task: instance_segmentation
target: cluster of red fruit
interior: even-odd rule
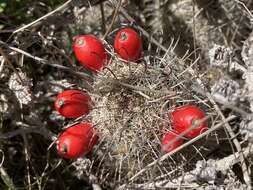
[[[81,35],[75,37],[74,40],[73,49],[77,59],[80,63],[88,69],[96,73],[101,70],[107,65],[109,57],[102,43],[99,39],[92,35]],[[141,57],[142,47],[142,42],[140,37],[138,33],[134,30],[130,28],[126,28],[119,30],[115,37],[114,44],[114,48],[117,54],[123,59],[127,61],[137,61]]]
[[[65,158],[71,159],[75,159],[90,152],[98,140],[98,136],[92,124],[88,122],[84,122],[79,124],[72,126],[63,131],[60,135],[57,141],[57,150],[60,155]],[[80,35],[75,37],[74,36],[73,50],[78,61],[85,67],[92,72],[96,73],[103,69],[107,65],[109,58],[108,54],[105,49],[103,44],[98,38],[93,35]],[[91,100],[90,96],[86,93],[79,90],[65,90],[57,96],[55,103],[55,108],[58,112],[58,113],[67,118],[77,118],[84,115],[88,114],[91,108]],[[127,61],[137,61],[141,57],[142,47],[141,37],[139,35],[136,31],[130,28],[125,28],[118,31],[115,38],[114,43],[114,48],[117,54],[123,59]]]
[[[201,109],[194,105],[183,105],[185,106],[178,107],[173,111],[169,114],[169,116],[173,130],[169,131],[163,138],[162,143],[162,150],[168,153],[169,152],[175,149],[182,144],[183,144],[184,140],[182,137],[183,136],[187,138],[193,138],[199,135],[206,130],[207,130],[208,126],[207,122],[205,119],[205,115],[203,111]]]
[[[92,124],[87,122],[83,122],[68,128],[61,133],[57,141],[57,148],[59,155],[65,158],[71,159],[75,159],[91,151],[93,147],[98,141],[98,136]],[[67,118],[77,118],[83,115],[87,115],[91,108],[91,99],[89,95],[81,91],[77,90],[66,90],[59,94],[58,94],[57,98],[55,102],[55,109],[63,116]]]
[[[98,136],[92,124],[88,122],[84,122],[70,127],[63,131],[60,135],[57,142],[57,149],[60,156],[70,159],[75,159],[90,152],[95,144],[98,142]],[[103,69],[108,64],[108,55],[101,41],[93,35],[81,35],[74,38],[73,49],[77,60],[88,69],[95,73],[96,73]],[[172,125],[173,131],[168,132],[164,137],[162,141],[162,150],[166,152],[172,151],[183,143],[183,139],[178,136],[183,133],[193,125],[195,121],[199,121],[205,117],[204,112],[197,107],[192,105],[187,105],[175,109],[171,114],[169,114]],[[77,118],[84,115],[87,115],[91,109],[92,102],[90,97],[87,93],[77,90],[65,90],[57,96],[55,103],[56,110],[63,116],[67,118]],[[118,31],[115,38],[114,45],[114,49],[121,58],[127,61],[136,61],[141,57],[142,49],[142,43],[139,34],[134,30],[130,28],[125,28]],[[188,138],[193,138],[199,135],[202,131],[207,129],[207,122],[205,121],[200,124],[185,134],[183,135]]]

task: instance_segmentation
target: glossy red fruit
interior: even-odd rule
[[[179,138],[176,140],[177,136],[178,137],[178,133],[174,131],[170,131],[163,137],[162,142],[162,147],[161,147],[163,151],[167,153],[170,152],[175,149],[182,144],[184,140],[181,138]]]
[[[74,37],[74,41],[72,47],[76,57],[79,62],[88,69],[92,71],[96,72],[100,70],[106,65],[108,60],[107,53],[102,43],[96,36],[92,35],[80,35]]]
[[[98,136],[92,124],[87,122],[85,123],[81,123],[68,128],[64,131],[62,133],[59,137],[57,143],[57,150],[59,155],[65,158],[70,159],[76,159],[90,152],[98,140]]]
[[[204,113],[201,109],[194,105],[185,105],[175,109],[170,115],[170,119],[172,123],[172,128],[178,132],[179,133],[181,133],[190,128],[194,124],[198,121],[199,121],[205,118],[205,114]],[[204,121],[183,136],[189,138],[193,138],[197,136],[206,130],[207,130],[208,126],[207,121]]]
[[[83,115],[85,115],[89,113],[91,106],[91,99],[89,95],[81,91],[77,90],[66,90],[58,94],[57,98],[54,104],[55,105],[55,109],[63,116],[69,118],[77,118]]]
[[[130,28],[126,28],[119,30],[118,33],[117,32],[114,42],[114,48],[118,55],[122,58],[128,61],[135,61],[139,59],[141,55],[142,49],[142,43],[141,38],[138,33],[134,30]]]

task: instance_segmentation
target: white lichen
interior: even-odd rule
[[[220,78],[219,80],[215,82],[215,83],[211,88],[211,93],[213,97],[221,102],[227,103],[230,102],[236,103],[236,101],[240,98],[241,92],[239,83],[231,79],[224,78]]]
[[[3,118],[7,118],[11,117],[15,109],[15,106],[12,104],[10,102],[7,95],[5,94],[0,94],[0,112],[3,117]]]
[[[64,117],[61,115],[56,111],[52,111],[50,115],[49,114],[49,119],[54,122],[61,124],[63,124],[64,120],[65,122],[65,117]]]
[[[234,71],[238,71],[238,72],[242,73],[246,72],[247,69],[236,61],[232,61],[229,66],[229,70],[230,72]]]
[[[193,173],[196,177],[197,181],[204,181],[209,183],[212,184],[214,183],[217,177],[217,171],[215,165],[216,161],[211,159],[207,161],[198,161],[196,164],[196,168]]]
[[[251,33],[248,39],[244,41],[244,43],[242,49],[241,55],[244,62],[246,66],[251,67],[249,66],[253,66],[253,33]]]
[[[214,184],[218,178],[217,175],[219,171],[217,169],[216,164],[216,160],[210,159],[206,161],[203,160],[197,161],[195,169],[176,179],[172,180],[172,182],[177,183],[182,182],[191,183],[196,181],[201,182],[199,181],[204,182],[210,184]]]
[[[244,91],[245,96],[248,100],[250,104],[250,108],[253,113],[253,82],[252,84],[253,78],[253,67],[251,66],[249,66],[247,70],[248,71],[245,71],[243,75],[243,78],[245,81],[244,89],[245,93]]]
[[[252,120],[248,121],[243,120],[240,124],[240,128],[239,129],[241,134],[243,135],[245,141],[246,140],[252,142],[253,142],[253,122]]]
[[[75,169],[74,175],[79,179],[85,178],[83,177],[86,176],[92,164],[90,160],[88,158],[82,157],[80,158],[79,158],[72,163],[72,165]]]
[[[32,100],[32,95],[30,89],[31,91],[32,83],[32,79],[28,78],[26,74],[25,73],[20,71],[16,75],[15,71],[10,77],[9,82],[9,88],[12,90],[20,104],[22,105],[23,104],[28,105]]]
[[[61,92],[66,89],[68,89],[76,85],[72,83],[71,83],[66,79],[56,80],[52,78],[52,79],[49,80],[49,84],[51,85],[48,85],[48,86],[50,93],[56,94],[57,93]]]
[[[6,113],[9,107],[8,102],[6,95],[2,94],[0,96],[0,112],[5,113]]]
[[[233,53],[231,49],[228,47],[223,46],[215,44],[214,43],[214,47],[209,50],[209,53],[210,65],[214,67],[227,68],[228,68],[232,60]]]

